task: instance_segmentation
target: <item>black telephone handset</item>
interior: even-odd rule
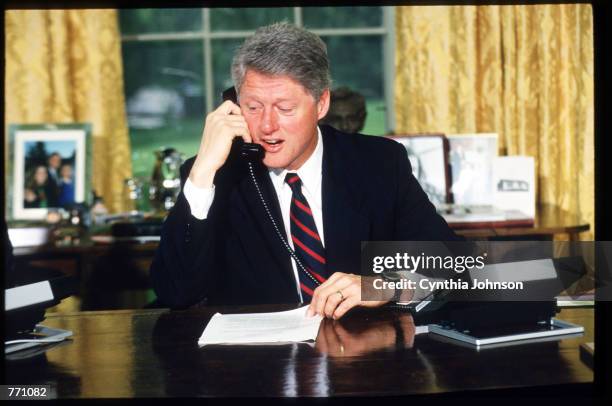
[[[251,179],[254,185],[260,200],[268,217],[272,224],[276,234],[287,251],[294,260],[298,268],[302,270],[317,286],[321,283],[311,275],[306,269],[304,265],[282,234],[277,223],[272,214],[263,194],[254,172],[253,163],[259,161],[263,160],[264,155],[264,151],[262,146],[256,143],[246,143],[239,136],[233,141],[241,144],[241,156],[247,160],[248,168]],[[231,87],[222,92],[223,101],[228,100],[238,104],[235,88]]]
[[[242,157],[251,162],[255,162],[263,160],[264,152],[262,146],[256,143],[245,143],[242,139],[237,137],[233,142],[242,144],[240,148]],[[236,104],[238,104],[236,91],[234,87],[231,87],[222,92],[222,96],[223,100],[229,100]]]

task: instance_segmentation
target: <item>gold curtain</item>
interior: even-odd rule
[[[116,10],[84,10],[13,10],[5,12],[5,132],[9,123],[57,123],[88,122],[92,124],[92,188],[103,197],[106,206],[112,212],[124,211],[129,207],[122,191],[124,179],[131,176],[132,170],[123,89],[123,78],[120,37]]]
[[[580,217],[594,228],[594,133],[593,32],[592,8],[589,4],[561,5],[472,6],[416,6],[396,7],[396,23],[395,102],[398,133],[431,132],[457,133],[494,132],[499,133],[499,148],[502,155],[528,155],[536,158],[537,202],[554,204]],[[592,231],[583,237],[592,239]]]

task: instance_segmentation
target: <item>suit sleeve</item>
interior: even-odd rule
[[[182,191],[193,162],[193,159],[185,163],[181,169],[181,189],[176,202],[163,224],[160,243],[150,269],[150,273],[153,287],[160,302],[172,308],[184,308],[202,302],[206,302],[210,294],[221,283],[219,273],[212,272],[217,268],[216,248],[218,241],[216,230],[222,214],[215,211],[213,205],[207,218],[202,220],[198,219],[191,214],[190,207]],[[218,192],[214,199],[219,199]]]
[[[396,230],[396,239],[407,241],[458,241],[465,240],[454,233],[443,218],[438,214],[433,204],[429,201],[428,197],[412,173],[412,169],[405,150],[400,143],[395,148],[395,157],[397,164],[396,178],[397,192],[396,211],[397,215]]]

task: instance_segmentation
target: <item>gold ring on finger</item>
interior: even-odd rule
[[[341,298],[341,300],[342,302],[345,298],[341,290],[338,290],[337,293],[340,294]]]

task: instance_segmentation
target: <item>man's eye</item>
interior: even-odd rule
[[[280,111],[284,113],[289,113],[294,109],[290,108],[279,108]]]

